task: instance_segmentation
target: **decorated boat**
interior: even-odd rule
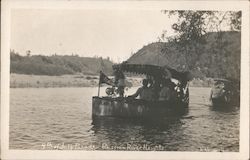
[[[158,117],[176,115],[184,114],[188,110],[189,100],[189,95],[188,82],[191,78],[190,72],[179,72],[167,66],[161,67],[162,66],[151,65],[133,64],[121,63],[123,64],[114,65],[113,68],[114,70],[118,70],[123,73],[132,74],[143,75],[148,78],[151,79],[160,86],[166,81],[170,79],[176,81],[176,84],[172,82],[172,84],[175,84],[173,92],[175,92],[176,96],[166,100],[159,100],[158,98],[152,99],[138,99],[128,96],[129,97],[121,96],[114,96],[114,90],[111,89],[117,87],[113,81],[106,76],[101,72],[98,92],[98,96],[92,97],[92,117],[103,117],[107,116],[116,117]],[[103,82],[113,86],[112,88],[107,88],[106,90],[107,96],[99,96],[100,84]]]
[[[239,107],[240,99],[240,95],[239,86],[240,88],[239,82],[235,81],[237,80],[233,80],[217,78],[213,80],[215,82],[211,90],[210,97],[211,102],[214,107],[226,107],[235,106]]]

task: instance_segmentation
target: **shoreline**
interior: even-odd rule
[[[13,74],[10,74],[10,88],[65,88],[65,87],[69,88],[82,87],[98,87],[99,79],[99,75],[80,75],[80,74],[56,76],[38,75]],[[210,87],[213,85],[213,81],[209,78],[205,80],[195,79],[189,82],[189,86],[192,87]],[[142,77],[127,77],[126,80],[127,86],[132,87],[137,87],[141,86],[141,83]],[[111,75],[110,78],[114,78]]]
[[[98,87],[99,79],[99,75],[69,75],[55,76],[39,75],[35,75],[15,74],[10,74],[10,88],[53,88],[74,87]],[[141,78],[139,77],[127,77],[127,82],[126,82],[128,86],[140,86],[141,82]],[[112,78],[112,76],[109,77]]]

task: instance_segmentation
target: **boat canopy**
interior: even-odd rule
[[[240,86],[240,81],[239,80],[231,79],[216,78],[213,79],[215,83],[215,85],[219,83],[224,83],[222,84],[233,86],[237,88],[241,87]]]
[[[228,79],[218,78],[217,78],[212,79],[216,82],[230,83],[233,83],[233,81]]]
[[[126,72],[138,74],[142,74],[156,78],[173,78],[183,82],[191,80],[191,76],[190,72],[179,72],[167,66],[162,67],[160,66],[144,64],[127,64],[122,63],[122,64],[113,65],[113,67],[114,69],[119,68],[122,72]]]

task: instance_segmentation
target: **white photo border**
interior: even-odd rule
[[[39,0],[35,1],[27,0],[3,0],[1,6],[1,68],[2,68],[1,73],[1,158],[4,159],[61,159],[118,159],[181,159],[193,159],[227,159],[225,160],[245,159],[249,159],[249,63],[249,1],[107,1],[71,1],[65,0],[59,1]],[[126,9],[146,9],[151,10],[155,9],[178,10],[219,10],[242,11],[241,49],[241,91],[240,126],[240,137],[239,152],[174,152],[162,151],[158,152],[134,151],[60,151],[26,150],[9,150],[9,101],[10,65],[10,60],[9,56],[10,44],[10,35],[11,9],[25,9]]]

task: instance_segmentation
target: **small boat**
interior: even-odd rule
[[[240,107],[239,102],[240,104],[240,99],[239,82],[231,80],[218,78],[213,80],[215,81],[215,82],[211,90],[210,97],[211,102],[214,107],[226,107],[235,106]]]
[[[162,67],[153,65],[131,64],[123,63],[118,65],[114,65],[113,68],[118,68],[123,72],[137,74],[142,74],[151,77],[160,82],[164,81],[167,78],[165,77],[177,80],[179,82],[176,86],[176,97],[172,99],[166,100],[145,100],[128,97],[97,96],[92,97],[92,118],[99,117],[103,117],[107,116],[114,117],[135,117],[133,118],[142,117],[160,117],[165,116],[178,115],[186,113],[188,109],[189,101],[189,97],[188,82],[190,79],[190,72],[179,72],[171,68],[167,67],[168,66]],[[110,81],[107,77],[106,80]]]

